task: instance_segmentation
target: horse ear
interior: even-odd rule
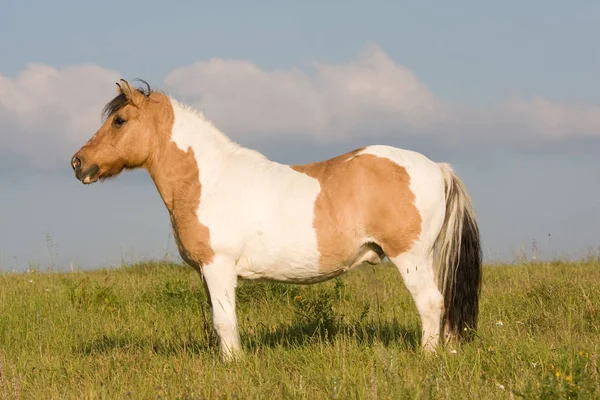
[[[124,94],[128,101],[132,104],[136,106],[140,106],[145,99],[145,96],[136,89],[132,88],[126,80],[122,79],[121,78],[120,83],[116,83],[118,87],[119,93]]]

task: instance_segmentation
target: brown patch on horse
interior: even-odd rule
[[[369,154],[358,154],[362,149],[358,149],[328,160],[302,165],[290,166],[295,170],[317,179],[322,189],[315,200],[313,226],[316,232],[320,259],[320,268],[323,273],[332,273],[356,265],[357,261],[377,261],[382,255],[367,242],[363,242],[365,237],[370,237],[376,245],[380,247],[388,257],[394,257],[410,249],[421,233],[421,216],[414,203],[416,197],[410,188],[410,177],[405,168],[388,159]]]
[[[122,80],[118,85],[119,93],[104,109],[106,120],[102,127],[74,157],[87,166],[96,166],[98,173],[94,180],[116,176],[124,169],[141,167],[148,170],[169,212],[176,242],[182,258],[189,264],[197,269],[213,260],[214,252],[210,245],[210,230],[198,220],[197,214],[202,188],[200,183],[198,166],[192,149],[183,152],[171,139],[174,120],[174,112],[169,98],[162,93],[148,90],[148,93],[132,89],[127,82]],[[127,121],[119,125],[119,120]]]
[[[182,151],[172,142],[167,145],[163,161],[154,168],[151,175],[169,211],[175,239],[181,256],[191,266],[199,270],[203,265],[212,262],[215,253],[210,245],[210,232],[207,226],[200,223],[197,214],[202,189],[199,177],[199,172],[193,149],[188,149],[186,153]]]
[[[202,189],[197,162],[193,151],[190,147],[184,152],[170,139],[174,122],[174,112],[169,99],[163,95],[156,95],[158,102],[162,104],[157,108],[155,120],[157,124],[156,132],[162,135],[162,153],[147,167],[169,212],[175,238],[180,254],[184,260],[198,271],[203,265],[212,262],[215,253],[210,245],[210,233],[208,227],[200,223],[197,214]]]

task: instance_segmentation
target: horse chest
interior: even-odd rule
[[[210,233],[207,227],[201,223],[193,212],[182,210],[178,210],[170,213],[174,236],[179,252],[183,260],[191,266],[198,270],[203,265],[211,263],[214,258],[215,253],[210,244]]]

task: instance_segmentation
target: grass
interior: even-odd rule
[[[359,269],[333,281],[310,286],[241,282],[238,291],[238,314],[246,357],[229,365],[220,362],[202,284],[192,268],[167,264],[143,264],[116,269],[87,272],[0,274],[0,398],[121,399],[229,399],[278,398],[442,399],[571,398],[588,399],[600,397],[600,262],[593,262],[495,266],[485,266],[478,339],[468,344],[427,355],[419,350],[419,320],[414,306],[395,268],[389,265]]]

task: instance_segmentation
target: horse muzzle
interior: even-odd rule
[[[100,169],[97,164],[86,165],[85,159],[77,154],[71,159],[71,165],[75,173],[75,177],[79,180],[84,184],[90,184],[98,180],[98,174]]]

